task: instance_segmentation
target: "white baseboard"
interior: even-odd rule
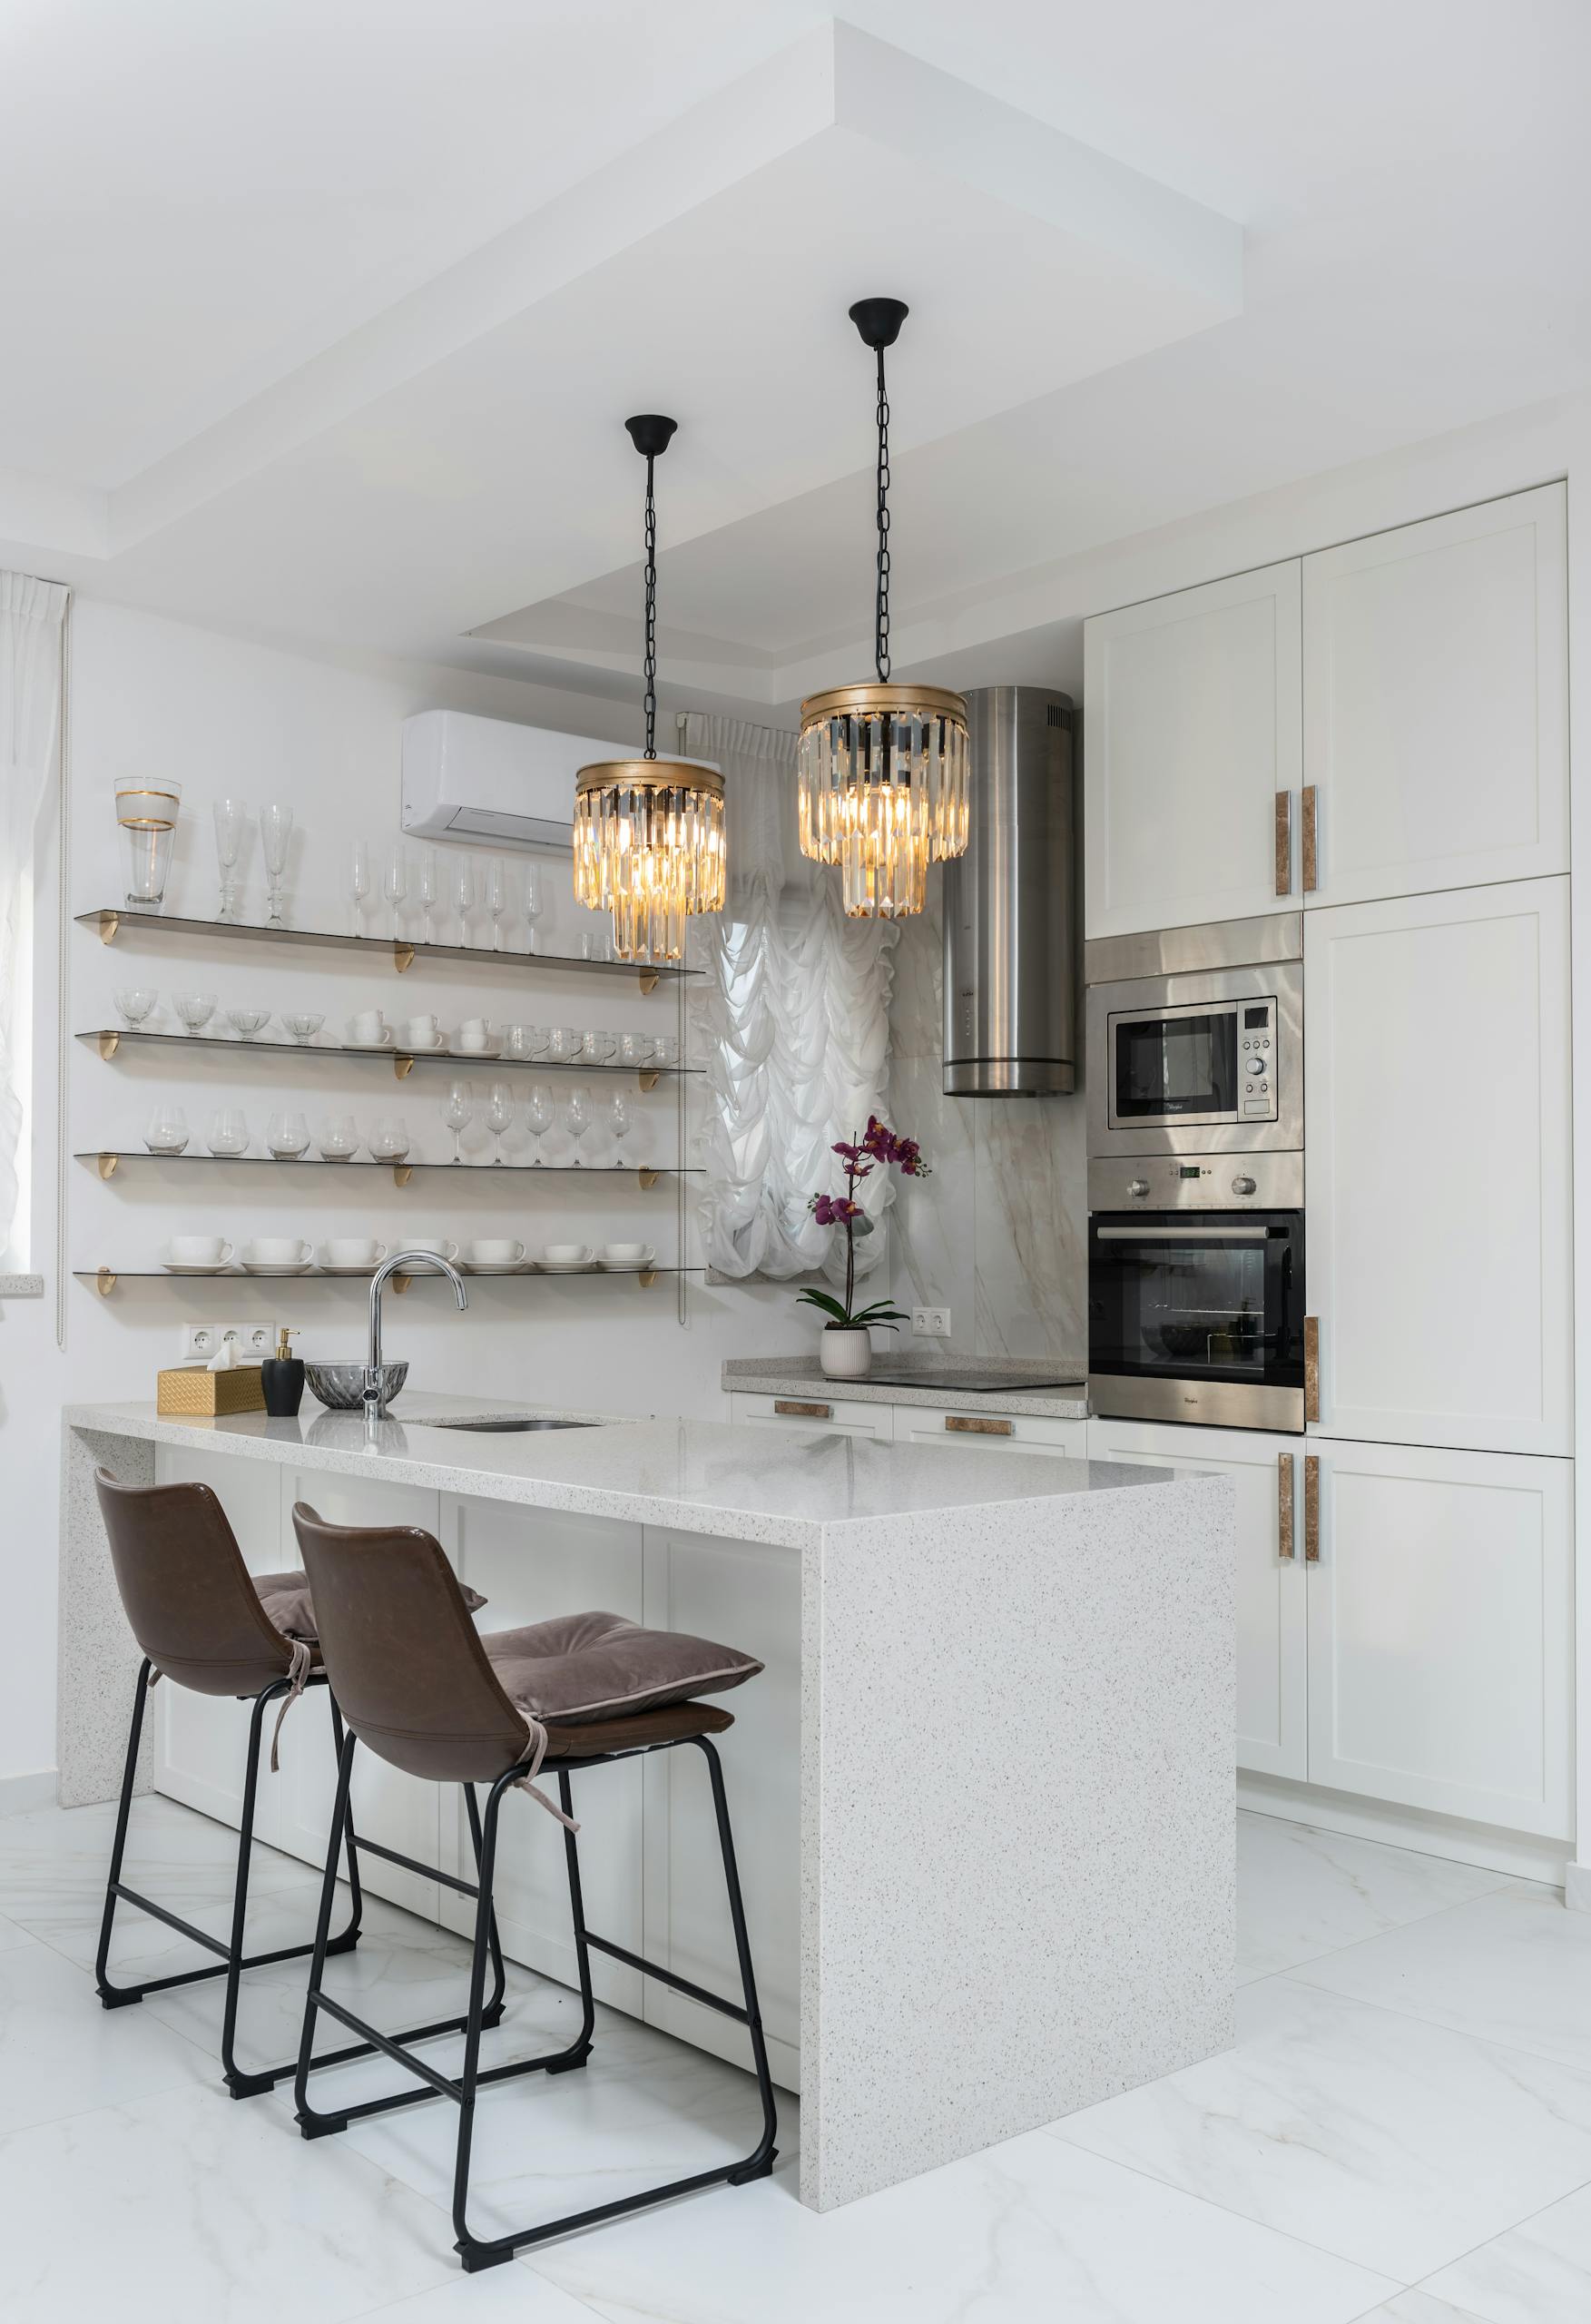
[[[1591,1865],[1571,1862],[1565,1868],[1565,1903],[1568,1909],[1591,1913]]]
[[[1239,1772],[1238,1804],[1241,1808],[1493,1870],[1515,1877],[1564,1886],[1570,1845],[1266,1776]],[[1576,1867],[1586,1886],[1585,1907],[1591,1910],[1591,1867]]]
[[[0,1817],[24,1813],[42,1806],[52,1805],[56,1801],[58,1789],[58,1770],[51,1768],[34,1772],[0,1777]]]

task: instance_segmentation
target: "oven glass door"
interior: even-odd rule
[[[1231,1216],[1205,1211],[1095,1216],[1089,1229],[1090,1372],[1140,1378],[1302,1389],[1303,1220],[1301,1211],[1247,1211]]]
[[[1208,1004],[1111,1019],[1111,1118],[1114,1124],[1235,1121],[1238,1117],[1239,1064],[1238,1009],[1232,1004]]]

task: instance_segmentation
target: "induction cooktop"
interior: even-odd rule
[[[1086,1374],[1079,1373],[1049,1378],[999,1373],[937,1371],[929,1374],[920,1370],[890,1374],[875,1371],[868,1374],[869,1384],[977,1393],[1022,1393],[1085,1385]]]

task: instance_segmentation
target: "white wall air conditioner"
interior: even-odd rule
[[[496,845],[570,849],[575,777],[581,767],[594,762],[636,755],[636,747],[449,710],[428,710],[406,718],[402,736],[402,827],[408,832],[438,839],[489,841]]]

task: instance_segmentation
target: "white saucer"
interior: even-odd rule
[[[393,1045],[402,1054],[414,1057],[447,1054],[449,1047],[447,1038],[440,1037],[427,1044],[411,1044],[399,1035]]]
[[[610,1260],[599,1257],[595,1264],[603,1272],[644,1272],[655,1267],[656,1258],[654,1252],[641,1260]]]
[[[556,1274],[572,1274],[595,1271],[597,1264],[594,1259],[579,1262],[560,1261],[555,1262],[544,1258],[538,1264],[542,1271]]]
[[[362,1040],[351,1036],[347,1037],[342,1046],[348,1049],[371,1052],[390,1051],[395,1045],[390,1030],[386,1037],[374,1040]]]
[[[450,1046],[449,1053],[464,1061],[475,1060],[483,1062],[496,1059],[501,1054],[501,1042],[495,1039],[480,1049],[466,1047],[460,1042]]]
[[[535,1263],[527,1259],[510,1262],[472,1262],[462,1258],[456,1263],[462,1272],[472,1275],[502,1275],[535,1271]]]
[[[213,1276],[227,1273],[235,1263],[231,1260],[214,1263],[173,1263],[162,1258],[160,1263],[163,1270],[178,1276]]]
[[[252,1262],[243,1260],[241,1264],[245,1271],[253,1275],[269,1276],[291,1276],[307,1273],[314,1263],[309,1259],[296,1263]]]
[[[321,1260],[315,1263],[319,1272],[324,1275],[337,1276],[357,1276],[368,1278],[384,1261],[375,1261],[352,1265],[335,1265],[328,1261]]]

